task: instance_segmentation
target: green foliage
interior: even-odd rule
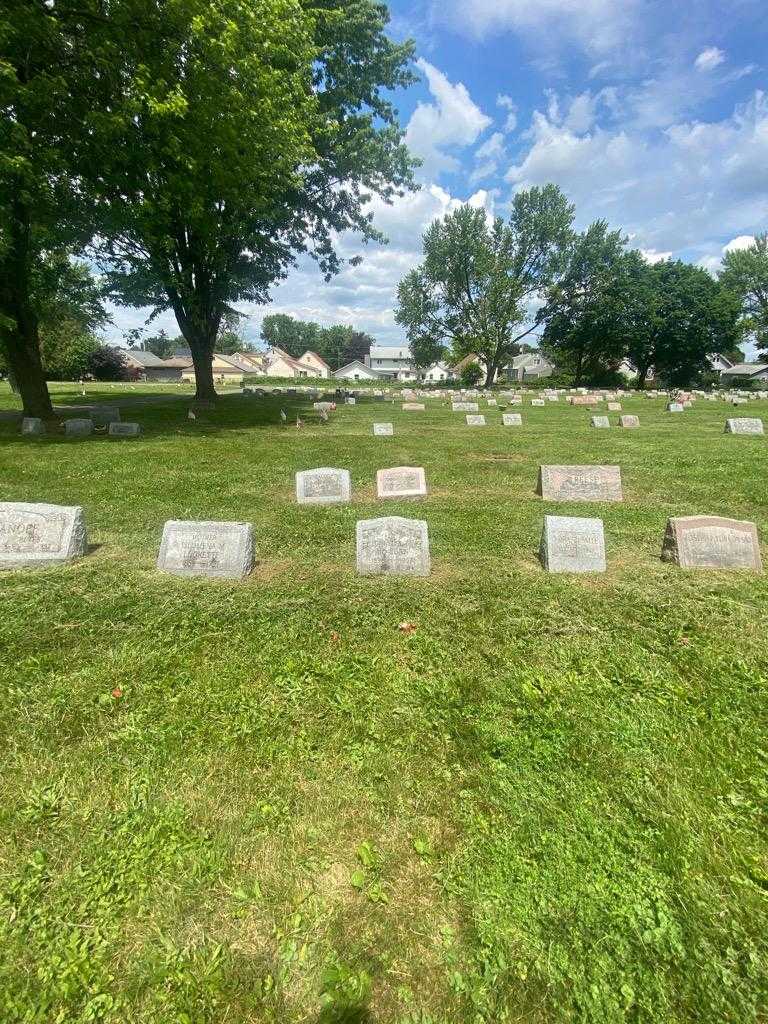
[[[363,360],[375,340],[369,335],[345,325],[335,325],[325,328],[314,322],[301,321],[285,314],[271,314],[263,318],[261,338],[267,345],[280,348],[296,359],[309,350],[316,352],[334,370],[355,359]]]
[[[436,346],[450,342],[456,358],[474,351],[482,357],[488,368],[488,382],[492,383],[499,369],[519,351],[519,344],[536,326],[528,314],[529,302],[555,279],[561,271],[564,250],[570,238],[573,210],[560,190],[554,184],[515,194],[508,223],[497,217],[489,224],[485,211],[464,206],[431,224],[423,237],[424,262],[404,278],[399,285],[396,321],[404,327],[415,352],[434,352]]]
[[[117,348],[106,345],[99,345],[89,353],[86,368],[86,374],[98,381],[118,381],[125,380],[128,376],[128,372],[123,355]]]
[[[479,384],[483,377],[483,371],[477,362],[470,362],[462,368],[459,377],[460,384],[466,388],[473,388]]]
[[[136,347],[153,353],[162,359],[167,359],[173,357],[176,347],[178,343],[183,343],[183,338],[171,339],[163,328],[157,334],[142,340]]]
[[[768,232],[757,236],[748,248],[729,251],[723,257],[723,267],[719,277],[720,283],[728,290],[737,296],[741,304],[743,331],[753,339],[757,347],[764,355],[768,355]]]

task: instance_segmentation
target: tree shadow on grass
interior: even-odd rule
[[[359,1003],[342,1005],[332,1005],[324,1009],[317,1018],[315,1024],[373,1024],[373,1019],[366,1004]]]

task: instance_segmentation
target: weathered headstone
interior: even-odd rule
[[[393,423],[373,423],[373,432],[374,436],[393,436],[394,432]]]
[[[87,537],[83,509],[77,506],[71,507],[39,503],[24,503],[0,502],[0,568],[10,568],[26,566],[42,566],[64,562],[83,556],[87,550]]]
[[[21,430],[22,435],[27,435],[38,436],[45,433],[45,426],[44,422],[41,418],[33,417],[25,417],[22,419]]]
[[[621,403],[613,401],[609,401],[606,406],[607,410],[613,412],[617,412],[622,411],[622,407]]]
[[[249,574],[253,568],[254,552],[252,529],[251,524],[234,522],[188,521],[172,521],[165,522],[156,568],[167,573],[189,577],[199,575],[220,578],[241,578]]]
[[[622,415],[619,419],[620,426],[624,428],[639,428],[639,418],[635,415]]]
[[[668,519],[661,558],[685,568],[743,568],[761,570],[761,557],[755,523],[714,516],[688,516]]]
[[[502,422],[503,426],[522,426],[522,415],[518,413],[502,413]]]
[[[453,402],[451,407],[453,412],[475,413],[479,412],[479,405],[477,402],[461,401]]]
[[[496,398],[488,398],[487,401],[487,406],[490,407],[496,407],[498,403]]]
[[[537,493],[547,500],[570,501],[623,501],[620,466],[573,465],[541,465],[539,469],[539,476]]]
[[[121,437],[134,438],[139,436],[141,432],[141,428],[138,423],[130,422],[111,422],[108,427],[108,436],[113,437]]]
[[[538,407],[542,407],[546,405],[545,400],[543,399],[537,399],[535,398],[531,400],[531,406]]]
[[[591,416],[591,425],[596,428],[610,428],[610,423],[609,418],[606,416]]]
[[[79,418],[64,420],[65,436],[70,437],[77,437],[88,436],[93,433],[94,424],[91,419]]]
[[[666,411],[670,413],[681,413],[684,411],[684,407],[682,403],[676,402],[671,402],[667,404]]]
[[[509,398],[509,404],[513,406],[518,406],[522,405],[522,396],[513,396]]]
[[[95,426],[109,426],[111,423],[120,421],[120,410],[116,407],[103,406],[94,408],[91,412],[90,416],[92,421]]]
[[[425,470],[419,467],[394,467],[377,471],[377,498],[403,498],[424,497],[427,493]]]
[[[486,424],[485,415],[469,414],[466,417],[466,424],[469,426],[485,426]]]
[[[336,406],[335,402],[325,401],[319,401],[313,403],[313,407],[314,411],[323,412],[328,413],[335,410]]]
[[[764,432],[762,419],[758,418],[741,417],[737,418],[727,419],[725,433],[741,434],[762,435]]]
[[[427,522],[399,517],[384,517],[375,519],[358,521],[356,531],[356,556],[357,572],[364,575],[377,575],[381,574],[423,576],[429,575],[431,569]]]
[[[421,403],[407,402],[402,404],[402,411],[425,411],[425,404]]]
[[[297,503],[302,504],[324,505],[349,502],[351,498],[351,478],[348,470],[328,467],[314,469],[297,472],[295,480]]]
[[[544,519],[544,527],[541,541],[540,556],[544,568],[551,572],[605,572],[606,566],[603,524],[601,519],[557,516],[546,515]]]
[[[356,405],[356,398],[354,397],[348,396],[345,401],[345,404],[350,405]]]

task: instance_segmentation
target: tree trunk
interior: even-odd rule
[[[43,371],[38,332],[38,319],[31,302],[30,287],[31,253],[30,248],[30,222],[27,207],[18,199],[14,199],[8,234],[8,246],[0,273],[0,313],[5,319],[2,336],[10,373],[14,379],[21,396],[25,415],[50,420],[55,417]]]
[[[487,366],[486,378],[484,387],[489,388],[492,386],[495,380],[498,367],[490,361]]]
[[[647,377],[649,366],[638,367],[637,377],[635,383],[635,390],[643,390]]]

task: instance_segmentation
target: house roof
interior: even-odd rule
[[[300,362],[302,361],[293,357],[283,350],[277,347],[273,347],[271,350],[272,354],[281,358],[293,368],[308,371],[315,371],[316,369],[312,364]]]
[[[514,357],[508,365],[515,369],[522,368],[532,364],[534,359],[538,359],[540,364],[553,365],[539,351],[534,352],[523,353]]]
[[[305,359],[308,356],[314,357],[318,361],[324,366],[330,370],[329,364],[313,350],[307,350],[302,354],[301,360]]]
[[[214,352],[214,358],[221,360],[230,364],[235,369],[242,372],[252,372],[254,368],[253,364],[241,359],[237,354],[227,355]]]
[[[393,346],[384,346],[372,345],[370,349],[370,358],[389,359],[402,359],[412,361],[412,355],[409,347]]]
[[[481,361],[476,353],[470,353],[452,367],[454,373],[459,374],[468,366],[474,363],[478,363]]]
[[[338,368],[335,372],[336,374],[356,366],[377,377],[381,376],[381,371],[378,370],[367,365],[362,361],[358,359],[354,359],[348,363]]]
[[[162,359],[152,352],[147,350],[137,350],[132,349],[128,350],[123,350],[121,353],[125,358],[140,366],[147,368],[156,367],[161,367],[167,365],[166,361]]]
[[[768,364],[754,363],[740,363],[732,366],[722,373],[729,376],[740,376],[747,377],[756,375],[763,371],[768,371]]]

